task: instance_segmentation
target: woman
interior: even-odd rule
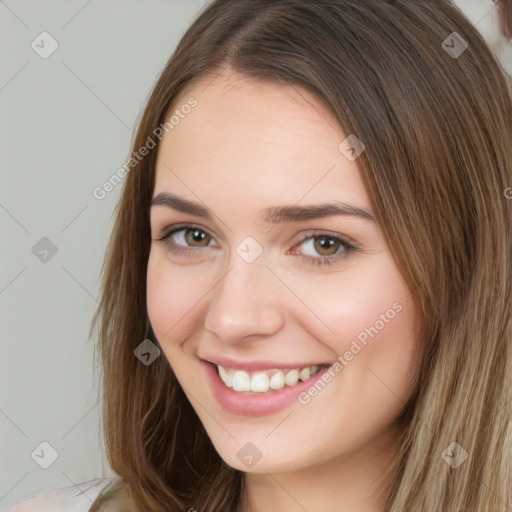
[[[422,511],[511,512],[511,295],[512,99],[506,75],[480,36],[463,15],[445,0],[418,2],[407,0],[236,0],[219,0],[206,8],[184,36],[157,83],[143,115],[133,147],[134,165],[127,175],[107,255],[101,302],[92,324],[98,326],[104,376],[103,420],[108,457],[119,477],[105,487],[89,510],[279,512],[291,510],[389,512]]]

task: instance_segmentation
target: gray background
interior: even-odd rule
[[[121,184],[100,201],[91,194],[115,173],[129,157],[131,138],[151,88],[178,41],[207,0],[117,0],[106,3],[99,0],[65,0],[51,2],[0,0],[0,125],[1,135],[0,230],[3,238],[0,265],[0,331],[2,339],[0,402],[0,505],[7,506],[51,488],[68,486],[112,474],[103,452],[97,375],[93,370],[94,341],[88,339],[89,324],[96,306],[100,271],[111,226],[112,211],[119,198]],[[499,37],[495,10],[491,0],[461,0],[457,2],[497,51],[508,70],[512,74],[512,46]],[[34,40],[39,52],[49,51],[52,42],[46,36],[38,37],[45,30],[59,43],[56,51],[45,59],[30,46]],[[40,443],[48,442],[59,455],[46,470],[39,466],[51,461],[51,450]]]

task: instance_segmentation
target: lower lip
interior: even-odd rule
[[[303,382],[299,381],[296,385],[290,387],[286,386],[281,390],[258,394],[246,394],[242,392],[238,392],[226,386],[218,374],[216,365],[201,360],[200,362],[206,372],[208,380],[210,384],[213,396],[226,411],[234,414],[250,416],[260,416],[274,413],[283,409],[298,399],[298,395],[312,386],[315,382],[321,378],[323,374],[329,371],[330,367],[323,368],[311,378]]]

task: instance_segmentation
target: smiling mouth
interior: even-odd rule
[[[226,387],[246,394],[258,394],[278,391],[287,387],[293,387],[299,382],[305,382],[311,378],[323,369],[329,366],[329,364],[305,366],[300,368],[284,369],[274,369],[254,371],[248,371],[231,368],[216,364],[210,363],[215,367],[220,378]]]

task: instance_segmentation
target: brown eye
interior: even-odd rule
[[[356,252],[360,249],[355,244],[339,236],[332,235],[328,233],[318,233],[308,232],[296,246],[297,247],[302,246],[301,255],[302,259],[308,264],[319,266],[340,263],[351,254]]]
[[[340,243],[334,238],[327,237],[324,236],[320,237],[313,237],[314,241],[314,248],[319,255],[326,256],[330,256],[335,255],[339,247]]]
[[[209,246],[212,238],[208,233],[201,229],[194,226],[183,226],[182,226],[166,232],[156,240],[163,243],[164,243],[169,250],[175,253],[180,254],[193,253],[197,249],[204,248]]]
[[[302,246],[306,251],[301,254],[302,260],[308,264],[317,266],[324,265],[330,265],[340,262],[349,256],[350,254],[359,251],[358,247],[344,238],[326,233],[321,233],[315,234],[310,232],[299,242],[298,246]],[[166,248],[173,253],[183,256],[191,256],[192,254],[203,253],[201,249],[209,247],[214,239],[204,230],[192,225],[181,225],[169,230],[155,240],[164,244]],[[306,254],[309,250],[312,254]],[[297,254],[295,251],[291,254]]]
[[[204,231],[197,229],[194,228],[190,229],[184,229],[185,235],[185,240],[188,245],[193,246],[196,244],[199,244],[195,246],[204,247],[208,246],[211,239]]]

